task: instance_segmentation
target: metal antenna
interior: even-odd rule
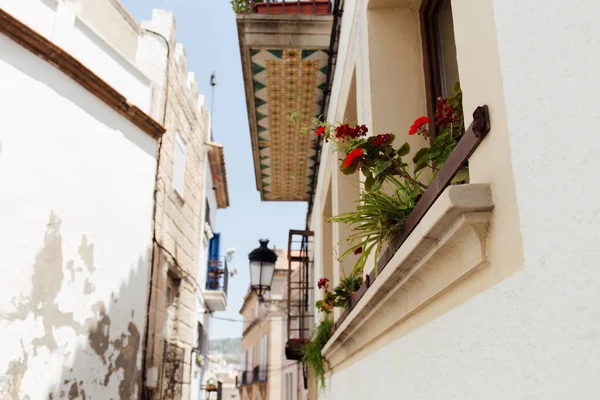
[[[210,84],[212,88],[211,111],[210,115],[211,119],[211,141],[212,139],[212,134],[213,116],[215,99],[215,95],[216,77],[214,70],[211,75],[210,82]]]

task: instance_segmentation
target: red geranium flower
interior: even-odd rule
[[[319,278],[318,284],[318,288],[321,289],[324,287],[326,287],[328,282],[329,282],[329,279],[325,277],[324,277],[320,279]]]
[[[317,129],[316,134],[318,136],[324,133],[326,128],[326,126],[321,126],[321,127]]]
[[[412,125],[409,130],[409,135],[413,135],[417,133],[421,133],[422,129],[426,124],[430,122],[429,118],[425,116],[424,116],[417,118]]]
[[[346,157],[344,164],[345,167],[349,167],[351,165],[355,158],[362,156],[363,154],[362,150],[358,148],[352,150]]]
[[[438,98],[436,105],[435,122],[436,126],[440,126],[443,125],[457,122],[456,111],[451,105],[447,103],[447,98]]]
[[[353,128],[346,124],[342,124],[336,128],[336,138],[343,140],[351,139],[355,139],[362,136],[366,135],[369,129],[364,125],[357,125]]]
[[[361,254],[363,249],[362,250],[362,246],[354,250],[354,255],[356,255]]]
[[[388,142],[391,140],[391,135],[388,133],[384,134],[378,134],[375,138],[374,143],[373,143],[376,147]]]

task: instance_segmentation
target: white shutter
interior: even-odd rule
[[[245,371],[246,371],[246,362],[247,364],[246,357],[246,353],[245,351],[241,353],[240,362],[240,368],[242,372]]]
[[[251,347],[248,350],[248,361],[247,359],[248,366],[247,370],[250,371],[251,371],[254,366],[253,357],[253,346],[249,346]]]

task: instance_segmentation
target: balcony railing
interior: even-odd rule
[[[220,257],[216,259],[209,259],[207,269],[206,290],[221,290],[227,295],[228,277],[229,273],[227,263],[227,259],[224,257]]]
[[[241,375],[236,378],[236,387],[238,387],[255,383],[261,383],[267,381],[267,370],[266,366],[256,366],[250,371],[242,371]]]
[[[331,13],[332,8],[332,4],[331,0],[306,0],[294,1],[272,0],[249,0],[249,13],[260,14],[298,14],[321,15],[327,15]]]

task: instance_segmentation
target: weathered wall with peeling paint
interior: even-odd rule
[[[0,249],[0,399],[136,399],[140,390],[141,356],[145,320],[156,157],[156,141],[53,67],[0,34],[0,113],[3,127],[0,131]],[[120,83],[142,103],[150,104],[150,92],[145,85]],[[96,65],[97,70],[110,71],[119,66],[114,64]]]

